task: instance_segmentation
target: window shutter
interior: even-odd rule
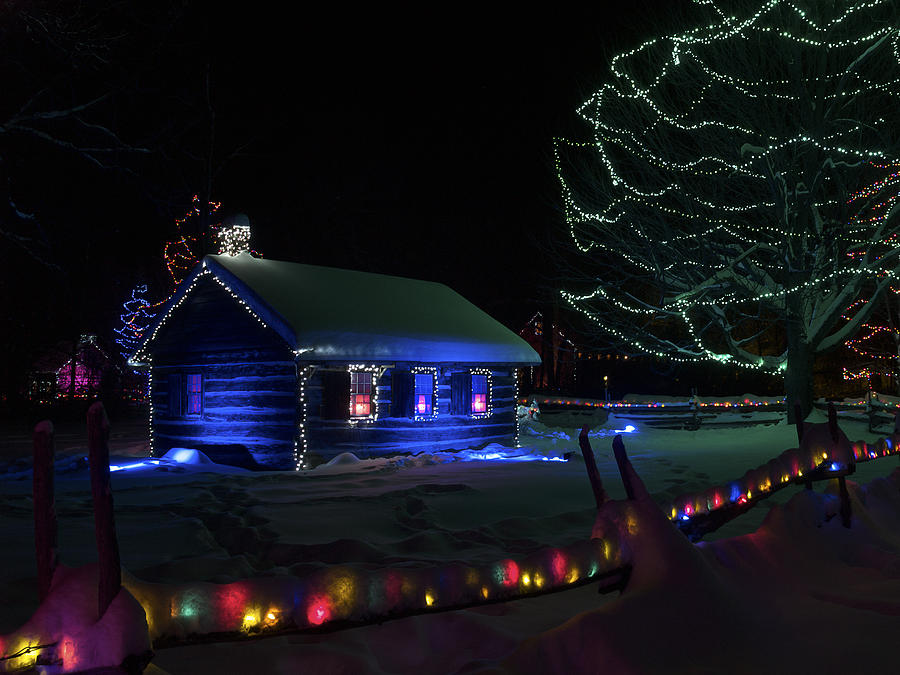
[[[169,417],[178,417],[182,416],[182,394],[183,394],[181,373],[169,373],[167,382],[168,386],[168,413]]]
[[[391,394],[391,417],[411,417],[413,414],[413,374],[409,371],[401,371],[394,371],[392,375]]]
[[[471,375],[467,372],[451,373],[451,414],[460,415],[467,415],[471,414]]]
[[[346,371],[322,371],[322,382],[323,386],[321,415],[322,419],[349,419],[350,391],[350,374]]]

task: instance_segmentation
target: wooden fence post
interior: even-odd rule
[[[846,479],[844,475],[838,477],[840,499],[841,503],[840,514],[842,519],[842,523],[845,528],[851,528],[852,509],[848,491],[846,485]],[[832,440],[836,446],[839,439],[839,431],[837,423],[836,409],[832,401],[828,403],[828,421],[829,429]],[[847,459],[852,462],[852,457]]]
[[[33,435],[33,508],[35,535],[35,546],[39,600],[42,602],[47,598],[58,561],[58,545],[54,487],[54,432],[52,423],[46,420],[36,424]]]
[[[630,475],[625,469],[628,460],[623,441],[620,435],[616,435],[613,440],[612,447],[619,471],[626,491],[626,495],[629,500],[635,499],[635,492]]]
[[[588,435],[589,427],[584,425],[579,436],[579,443],[585,461],[586,469],[595,499],[598,511],[607,498],[605,491],[598,473],[594,456],[589,440]]]
[[[102,617],[109,605],[119,592],[121,585],[121,566],[114,520],[113,503],[110,481],[108,440],[109,434],[109,423],[102,403],[98,401],[91,405],[87,415],[90,474],[95,517],[95,532],[99,564],[98,603],[99,617]]]

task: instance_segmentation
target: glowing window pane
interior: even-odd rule
[[[187,374],[187,414],[202,414],[202,374]]]
[[[487,376],[472,374],[472,413],[484,413],[487,409]]]
[[[433,406],[434,380],[432,373],[415,373],[415,392],[414,396],[415,402],[415,413],[419,415],[428,415],[432,414]]]
[[[369,372],[363,372],[351,371],[351,417],[366,417],[371,415],[371,398],[373,383],[373,374]]]

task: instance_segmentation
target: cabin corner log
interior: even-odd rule
[[[39,602],[43,602],[48,596],[54,572],[58,562],[58,536],[54,489],[54,432],[52,422],[45,420],[35,426],[33,434],[33,489],[34,533]]]
[[[98,618],[102,616],[121,588],[121,574],[120,557],[114,520],[113,503],[110,480],[108,439],[109,435],[109,424],[103,404],[98,401],[90,407],[87,416],[90,476],[95,519],[95,533],[98,555],[99,578],[98,585]]]
[[[585,462],[586,469],[598,511],[606,500],[607,496],[603,487],[597,468],[593,451],[589,441],[588,435],[589,427],[584,425],[579,436],[579,443]]]

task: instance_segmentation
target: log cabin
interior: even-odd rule
[[[158,457],[176,446],[201,450],[215,462],[266,470],[307,469],[348,451],[362,458],[409,452],[475,448],[494,442],[514,446],[517,442],[517,369],[541,363],[536,352],[514,333],[444,284],[378,274],[258,258],[244,252],[204,256],[160,314],[129,363],[150,369],[150,452]]]

